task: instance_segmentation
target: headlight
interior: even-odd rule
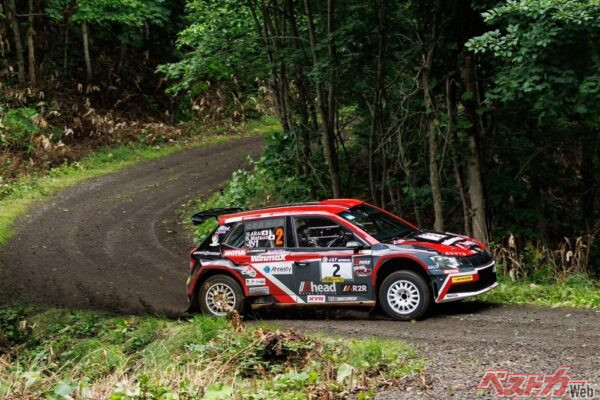
[[[438,268],[447,269],[451,268],[454,269],[459,268],[462,266],[461,259],[457,257],[437,256],[432,256],[431,258],[433,262],[434,261]]]

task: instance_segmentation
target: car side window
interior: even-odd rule
[[[228,235],[224,239],[222,244],[228,247],[233,248],[242,248],[244,245],[244,223],[237,223],[230,231]]]
[[[317,247],[321,248],[346,247],[348,242],[357,240],[355,236],[351,231],[334,221],[330,219],[322,217],[294,217],[294,225],[298,243],[298,247],[304,248]]]
[[[280,248],[286,246],[285,217],[280,218],[271,218],[245,222],[245,231],[244,240],[246,248]]]

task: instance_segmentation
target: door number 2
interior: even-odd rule
[[[353,280],[352,267],[352,261],[351,257],[323,257],[321,260],[321,279],[334,277],[338,278],[342,278],[345,280]]]

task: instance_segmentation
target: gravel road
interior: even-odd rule
[[[17,234],[0,251],[0,301],[22,300],[58,306],[99,309],[123,313],[151,313],[177,315],[187,308],[185,289],[189,262],[188,253],[193,243],[180,225],[177,211],[190,197],[210,194],[221,188],[235,170],[246,164],[246,156],[260,156],[264,141],[261,137],[251,137],[242,140],[203,147],[176,153],[160,159],[143,162],[132,168],[90,180],[62,191],[51,199],[35,208],[17,223]]]
[[[334,312],[299,312],[292,314],[288,311],[271,312],[263,318],[284,328],[292,328],[299,332],[321,332],[342,337],[373,337],[402,339],[414,344],[427,359],[426,374],[427,390],[422,390],[421,378],[411,382],[402,390],[391,390],[378,395],[377,399],[464,399],[497,398],[493,393],[475,389],[485,370],[507,370],[515,374],[552,374],[558,366],[572,366],[571,375],[574,379],[588,379],[595,392],[595,398],[600,399],[600,310],[587,310],[522,306],[504,306],[474,301],[437,306],[428,319],[413,323],[400,323],[358,311]]]
[[[191,242],[178,222],[177,208],[193,196],[209,194],[219,189],[235,170],[243,166],[246,155],[258,156],[263,146],[262,138],[247,138],[233,143],[225,143],[177,153],[158,160],[144,162],[130,169],[93,179],[62,191],[51,199],[33,208],[29,214],[17,222],[17,234],[0,251],[0,302],[23,300],[57,306],[105,310],[123,313],[154,313],[176,316],[187,307],[184,286],[187,270],[187,255]],[[427,387],[424,391],[416,381],[401,390],[386,391],[377,396],[382,399],[467,399],[491,397],[490,393],[474,391],[485,369],[504,369],[523,374],[551,373],[559,366],[572,366],[571,374],[574,378],[590,380],[600,399],[600,311],[496,305],[478,302],[464,302],[437,307],[430,318],[417,323],[401,323],[387,320],[359,311],[323,312],[283,310],[265,313],[260,317],[276,324],[303,332],[320,332],[347,337],[377,337],[403,339],[415,344],[427,359]]]

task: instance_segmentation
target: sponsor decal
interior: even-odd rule
[[[465,251],[443,251],[443,254],[447,256],[466,256],[470,254],[469,252]]]
[[[262,254],[266,253],[271,254],[280,254],[288,251],[286,249],[268,248],[250,248],[252,249],[248,249],[248,253],[256,255],[257,254]]]
[[[270,263],[267,265],[263,267],[263,271],[268,274],[277,275],[288,275],[292,274],[292,263],[290,262],[283,262],[281,263]]]
[[[342,292],[347,293],[364,293],[368,292],[368,286],[365,284],[347,284],[342,286]]]
[[[254,262],[267,262],[280,261],[284,261],[286,257],[286,254],[281,253],[283,254],[266,254],[251,256],[251,261]]]
[[[341,282],[344,280],[353,280],[352,269],[352,257],[322,257],[320,262],[321,270],[321,280],[324,282],[328,282],[324,279],[334,278],[341,278]],[[339,279],[336,282],[340,281]]]
[[[412,236],[417,239],[428,240],[438,242],[440,242],[445,239],[449,236],[444,234],[439,234],[431,232],[425,232],[417,235]]]
[[[270,294],[269,287],[267,286],[261,286],[257,287],[249,287],[248,289],[248,293],[250,296],[257,295],[268,295]]]
[[[479,249],[478,245],[474,242],[469,240],[464,240],[460,242],[455,244],[457,246],[465,249],[469,249],[473,247]]]
[[[323,282],[328,283],[342,283],[346,280],[345,279],[341,277],[337,277],[331,276],[333,277],[327,277],[323,278]]]
[[[568,394],[573,398],[592,398],[596,395],[594,388],[590,386],[589,379],[575,379],[570,376],[569,371],[573,368],[569,366],[560,366],[551,374],[513,374],[506,370],[486,370],[483,375],[476,388],[492,390],[497,397],[502,398],[517,398],[521,399],[540,398],[550,398],[554,399],[563,398]]]
[[[231,250],[223,250],[223,256],[225,257],[238,256],[242,256],[246,255],[246,250],[244,249],[233,249]]]
[[[213,247],[218,246],[219,244],[219,236],[216,234],[215,234],[211,237],[211,241],[210,246]]]
[[[253,230],[245,232],[245,238],[246,246],[250,248],[255,247],[259,247],[260,241],[275,241],[275,233],[270,229],[262,229],[260,230]]]
[[[355,296],[329,296],[327,301],[336,302],[355,301],[356,301],[359,299]]]
[[[367,277],[371,275],[372,273],[372,269],[370,268],[368,268],[363,265],[357,265],[359,266],[354,266],[353,271],[354,271],[354,275],[358,277]]]
[[[334,283],[330,284],[316,284],[311,281],[301,281],[299,287],[299,294],[324,293],[336,293],[336,287]]]
[[[324,303],[326,300],[324,295],[308,295],[307,298],[307,303]]]
[[[225,225],[222,225],[218,227],[216,231],[217,234],[222,234],[227,233],[230,229],[230,227]]]
[[[209,256],[217,256],[221,253],[218,252],[208,251],[197,251],[193,253],[194,255]]]
[[[451,282],[454,283],[462,283],[471,282],[474,280],[474,276],[472,275],[466,275],[462,276],[456,276],[451,278]]]
[[[259,286],[264,285],[266,284],[265,279],[266,278],[254,278],[252,279],[246,279],[246,285],[249,286]]]
[[[356,258],[354,262],[354,265],[363,265],[367,266],[371,264],[371,260],[368,258]]]
[[[284,227],[277,227],[274,229],[263,229],[246,231],[245,236],[246,247],[251,248],[260,247],[264,247],[265,240],[276,247],[282,247],[285,245],[284,240],[285,236]]]
[[[464,238],[459,236],[460,237],[452,237],[449,239],[443,241],[442,244],[447,245],[451,245],[461,241],[465,240]]]
[[[253,268],[249,267],[243,267],[241,271],[241,274],[245,276],[250,276],[248,277],[255,278],[256,276],[256,272]]]

